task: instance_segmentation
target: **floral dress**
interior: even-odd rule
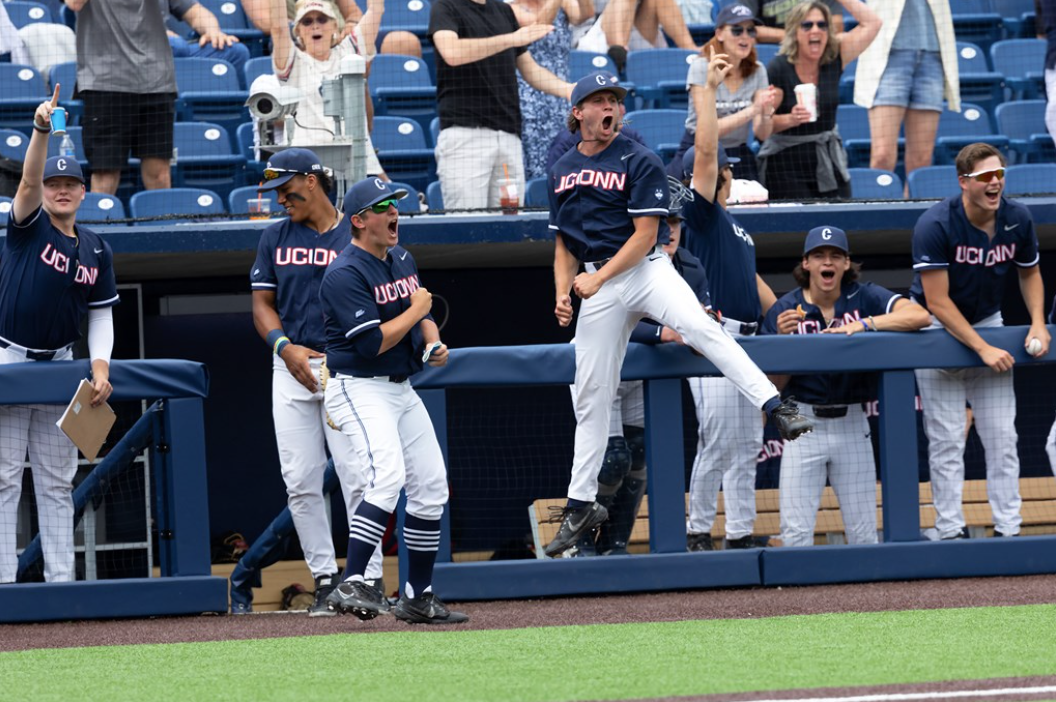
[[[567,100],[540,92],[531,87],[518,74],[519,95],[522,118],[522,143],[525,165],[525,176],[527,180],[546,176],[547,151],[551,143],[565,126],[569,108]],[[571,30],[564,10],[559,10],[555,18],[553,31],[542,39],[530,45],[529,52],[536,62],[563,80],[568,80],[569,60],[571,48]]]

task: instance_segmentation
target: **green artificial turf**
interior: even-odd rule
[[[430,702],[609,700],[746,691],[1056,674],[1056,637],[1052,636],[1056,605],[817,615],[770,618],[474,631],[409,629],[398,633],[348,634],[262,640],[38,650],[0,654],[0,699],[39,700],[275,700],[296,699]]]

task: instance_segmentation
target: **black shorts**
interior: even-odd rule
[[[84,100],[84,110],[82,139],[89,166],[94,170],[121,170],[126,166],[130,153],[133,158],[156,158],[171,159],[173,147],[173,127],[175,116],[175,93],[142,94],[102,91],[82,91],[79,96]]]

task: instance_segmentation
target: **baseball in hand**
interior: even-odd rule
[[[1026,346],[1027,353],[1032,356],[1036,356],[1040,354],[1042,350],[1042,343],[1036,337],[1032,337],[1028,342]]]

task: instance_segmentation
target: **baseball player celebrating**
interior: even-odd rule
[[[827,479],[839,501],[848,544],[877,543],[876,496],[876,469],[865,406],[875,395],[875,374],[837,374],[778,376],[777,384],[799,399],[804,412],[815,418],[815,430],[809,436],[786,446],[782,455],[779,492],[782,542],[786,546],[813,546],[816,517]],[[840,333],[850,335],[867,331],[914,331],[931,324],[927,311],[919,305],[877,285],[858,282],[858,266],[850,261],[847,235],[837,227],[825,226],[812,229],[806,239],[803,256],[792,275],[800,287],[781,297],[771,308],[762,327],[765,334]]]
[[[370,479],[363,498],[351,520],[345,580],[327,599],[334,607],[367,621],[388,610],[388,603],[376,590],[364,586],[364,568],[381,538],[403,488],[407,497],[403,537],[409,564],[405,587],[392,613],[408,623],[444,624],[468,621],[467,615],[449,610],[432,591],[432,573],[440,538],[440,521],[448,496],[445,464],[428,412],[407,379],[428,363],[438,367],[447,363],[448,348],[439,341],[439,329],[429,315],[433,296],[421,286],[415,261],[408,251],[398,246],[397,201],[408,194],[374,177],[355,183],[345,196],[344,207],[353,228],[353,242],[328,268],[319,291],[326,319],[328,365],[334,375],[326,389],[326,407],[333,422],[351,439]]]
[[[753,237],[725,210],[733,180],[732,164],[737,162],[719,145],[716,95],[731,67],[722,57],[713,57],[709,63],[704,86],[693,85],[691,93],[697,117],[695,144],[683,157],[684,170],[690,177],[694,197],[685,203],[686,231],[684,245],[700,258],[707,275],[713,304],[726,331],[735,338],[755,335],[761,318],[775,301],[775,294],[757,273]],[[690,479],[687,548],[691,551],[713,550],[711,529],[715,521],[720,483],[724,494],[726,521],[726,548],[752,548],[756,508],[755,492],[757,460],[763,438],[756,404],[739,392],[737,386],[725,377],[688,379],[698,418],[698,447]]]
[[[268,226],[262,233],[251,275],[254,325],[273,352],[272,410],[282,474],[287,487],[288,504],[307,563],[315,581],[315,602],[309,609],[309,617],[336,615],[326,604],[326,598],[340,580],[323,490],[327,446],[333,457],[349,516],[355,512],[367,479],[349,439],[326,425],[320,375],[326,339],[318,293],[325,269],[351,241],[351,226],[328,200],[331,182],[314,152],[300,148],[281,151],[268,161],[261,190],[275,190],[289,217]],[[370,562],[370,586],[380,587],[382,559],[380,548]]]
[[[1051,339],[1045,325],[1043,283],[1039,268],[1038,243],[1030,213],[1025,206],[1003,197],[1005,161],[1001,152],[988,144],[974,143],[962,149],[955,160],[961,192],[929,208],[916,223],[912,243],[915,277],[910,294],[932,314],[934,328],[942,328],[978,354],[987,367],[950,370],[922,369],[915,372],[923,409],[924,427],[929,440],[928,453],[937,530],[942,540],[967,537],[962,506],[965,443],[964,418],[966,401],[972,405],[975,426],[985,450],[988,494],[997,536],[1016,536],[1021,525],[1015,401],[1011,353],[987,344],[975,329],[1002,326],[1001,306],[1008,276],[1017,269],[1020,289],[1032,322],[1024,344],[1035,357],[1047,354]]]
[[[782,435],[791,440],[812,429],[812,421],[800,414],[793,403],[782,403],[775,387],[728,334],[706,314],[693,292],[657,244],[659,220],[667,215],[667,185],[661,161],[654,153],[616,132],[620,101],[627,92],[610,73],[593,73],[578,81],[573,89],[570,127],[582,130],[583,140],[556,163],[549,178],[550,228],[555,234],[555,315],[560,325],[568,326],[572,320],[571,290],[583,299],[575,334],[577,387],[575,451],[567,505],[563,510],[557,536],[544,550],[553,557],[572,547],[581,536],[607,520],[607,510],[595,501],[608,432],[612,401],[631,332],[639,320],[647,316],[676,331],[685,343],[708,358],[775,421]],[[586,269],[577,275],[581,261]]]
[[[40,362],[72,359],[72,346],[79,339],[81,322],[87,314],[93,390],[91,405],[98,406],[110,397],[109,364],[114,338],[111,306],[118,303],[111,247],[96,234],[74,221],[85,192],[83,175],[76,159],[61,157],[46,159],[52,109],[58,102],[58,84],[52,98],[37,108],[21,179],[13,204],[0,264],[0,363]],[[22,487],[23,464],[29,448],[47,582],[74,581],[74,562],[72,482],[77,468],[77,449],[56,425],[65,408],[53,405],[0,405],[0,583],[15,582],[17,569],[16,546],[17,511]]]

